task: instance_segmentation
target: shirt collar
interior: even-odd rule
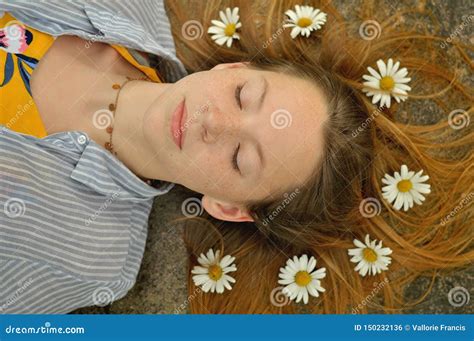
[[[70,138],[74,144],[81,152],[79,159],[71,174],[71,178],[82,183],[95,191],[108,196],[117,196],[123,200],[141,201],[150,199],[156,196],[166,194],[174,187],[175,183],[164,181],[158,181],[157,188],[153,187],[149,185],[138,177],[119,160],[109,152],[89,138],[85,133],[76,131],[68,132]]]

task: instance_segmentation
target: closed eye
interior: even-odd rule
[[[233,169],[239,172],[240,174],[240,168],[238,166],[237,160],[238,154],[240,147],[240,142],[238,146],[235,150],[232,157],[232,165]]]
[[[244,85],[240,85],[236,87],[235,92],[235,97],[237,104],[241,110],[242,108],[241,97],[241,93],[243,86]]]

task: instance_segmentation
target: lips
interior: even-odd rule
[[[186,118],[186,113],[185,100],[183,99],[178,105],[174,111],[172,115],[171,123],[170,127],[172,139],[177,146],[181,149],[184,141],[185,130],[183,126]]]

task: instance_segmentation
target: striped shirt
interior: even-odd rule
[[[110,302],[124,296],[133,285],[141,263],[147,234],[147,221],[154,196],[165,194],[173,187],[173,183],[163,181],[161,187],[153,188],[134,175],[126,166],[82,132],[75,131],[52,134],[42,139],[12,131],[1,125],[0,136],[0,200],[2,212],[0,216],[0,311],[4,313],[63,313],[79,307]]]
[[[41,138],[15,132],[0,125],[0,313],[66,313],[81,307],[93,305],[105,305],[124,296],[135,283],[146,243],[148,217],[154,197],[168,192],[175,184],[165,181],[158,182],[158,188],[151,187],[136,176],[122,163],[82,132],[74,131],[57,133]],[[118,44],[158,55],[160,59],[160,68],[168,81],[176,80],[185,75],[183,65],[176,59],[168,21],[161,1],[142,1],[139,6],[127,6],[127,2],[111,1],[92,2],[82,1],[57,1],[41,2],[0,0],[0,11],[7,11],[25,24],[54,35],[69,34],[92,40]],[[119,16],[119,26],[110,19],[114,16]]]

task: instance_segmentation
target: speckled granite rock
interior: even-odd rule
[[[181,239],[179,226],[170,224],[171,220],[181,215],[181,204],[189,195],[189,191],[176,186],[170,193],[155,200],[149,223],[149,233],[143,261],[136,284],[127,296],[105,307],[91,307],[79,309],[74,313],[173,313],[187,299],[186,268],[187,257],[185,248]],[[474,267],[461,271],[456,271],[448,276],[436,278],[431,293],[420,303],[413,307],[407,309],[405,313],[429,313],[470,314],[474,313],[473,297]],[[455,31],[468,15],[473,15],[474,11],[471,0],[446,1],[436,0],[428,1],[378,1],[376,6],[384,6],[388,16],[396,11],[408,8],[423,7],[440,21],[443,34],[448,36]],[[416,122],[423,124],[436,122],[441,116],[432,103],[419,103],[413,111],[416,115]],[[422,296],[429,286],[432,278],[421,277],[407,288],[405,294],[407,299],[414,300]],[[339,0],[334,3],[346,18],[350,18],[359,5],[359,1],[345,1]],[[474,20],[460,31],[457,37],[467,43],[474,43],[472,36]],[[178,313],[187,313],[184,309]],[[400,117],[403,121],[403,111]],[[417,22],[415,26],[423,23]],[[188,1],[181,0],[184,4]]]

